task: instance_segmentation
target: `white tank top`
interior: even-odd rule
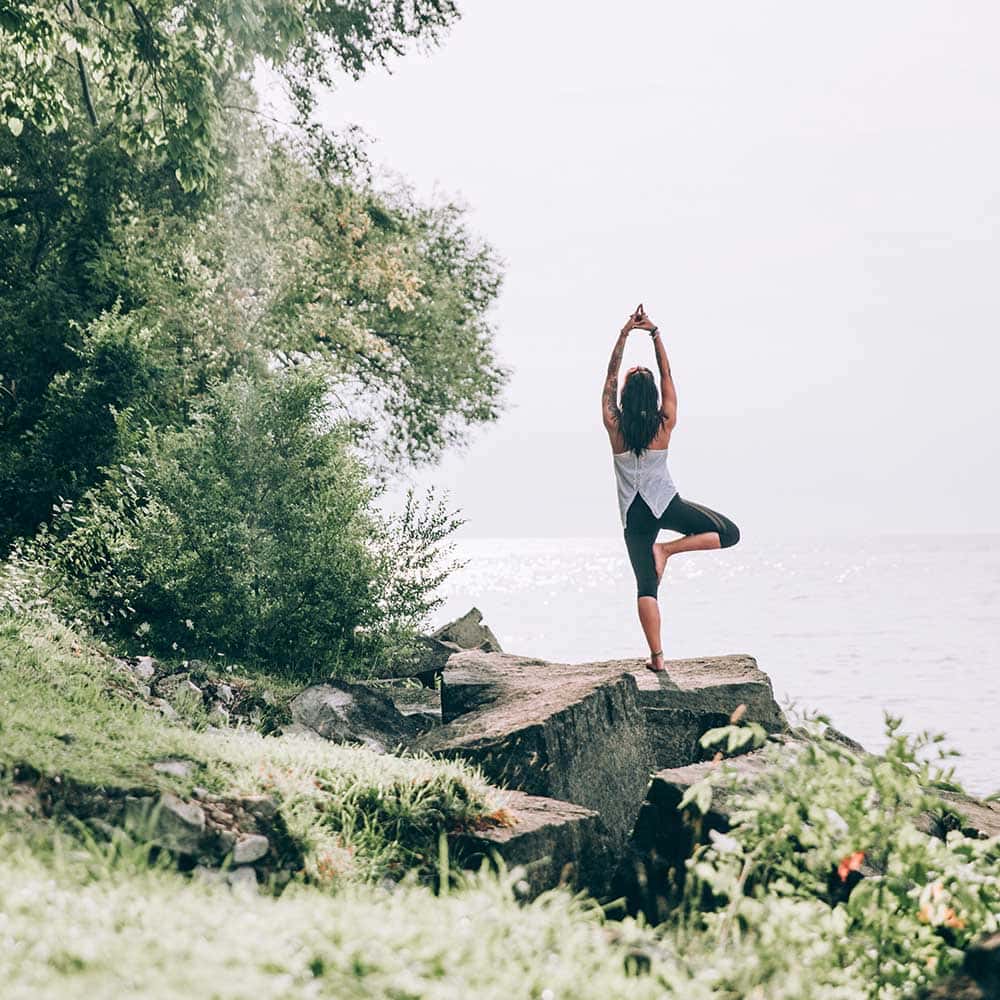
[[[667,464],[667,449],[646,449],[637,457],[633,451],[612,454],[616,477],[618,498],[623,528],[626,526],[627,512],[636,494],[642,496],[655,517],[659,518],[678,491],[670,475]]]

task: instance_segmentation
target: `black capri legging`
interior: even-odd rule
[[[624,536],[630,560],[635,574],[639,596],[657,597],[658,588],[652,547],[660,529],[675,531],[686,536],[710,532],[718,533],[722,548],[732,547],[740,540],[740,532],[735,523],[724,515],[701,505],[682,499],[679,494],[675,495],[659,519],[655,517],[645,500],[637,494],[627,512]]]

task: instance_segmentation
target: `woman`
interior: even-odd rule
[[[661,620],[657,598],[658,586],[668,559],[679,552],[724,548],[737,544],[741,534],[732,520],[706,507],[682,499],[672,481],[667,466],[667,449],[676,421],[676,394],[666,353],[657,326],[647,317],[641,304],[623,327],[611,356],[602,396],[602,414],[611,444],[625,542],[637,582],[639,618],[650,649],[649,669],[657,673],[665,671],[661,645]],[[626,373],[619,404],[617,399],[618,373],[627,337],[634,328],[649,332],[655,348],[662,392],[658,392],[655,378],[650,370],[637,365]],[[670,542],[656,543],[660,528],[678,532],[685,537]]]

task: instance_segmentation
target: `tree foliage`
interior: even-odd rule
[[[229,82],[249,76],[258,58],[274,66],[287,81],[298,113],[304,119],[314,107],[317,86],[333,85],[332,66],[358,77],[369,67],[401,53],[412,40],[435,41],[458,14],[451,0],[375,0],[370,3],[288,0],[67,0],[61,3],[35,2],[0,5],[0,125],[18,138],[27,125],[47,135],[79,127],[81,108],[92,129],[113,131],[117,145],[131,156],[159,156],[170,165],[185,190],[205,189],[217,170],[218,141]]]
[[[404,185],[377,191],[366,172],[364,155],[349,138],[331,136],[306,121],[317,89],[341,71],[354,75],[403,51],[409,42],[432,42],[456,15],[451,3],[148,3],[24,4],[0,9],[0,472],[0,549],[33,531],[62,500],[77,498],[130,449],[112,413],[126,411],[161,428],[181,428],[213,381],[310,355],[336,374],[330,397],[376,477],[404,462],[428,461],[462,439],[469,424],[495,419],[506,372],[495,360],[486,313],[499,288],[499,263],[492,251],[467,230],[460,206],[420,203]],[[247,79],[256,58],[271,62],[289,82],[301,129],[280,135],[263,127]],[[99,353],[116,337],[130,375],[101,375]]]

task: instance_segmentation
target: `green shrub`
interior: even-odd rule
[[[26,611],[49,599],[64,617],[130,640],[139,649],[167,656],[226,656],[303,678],[371,671],[392,651],[404,647],[439,601],[432,594],[449,570],[440,543],[460,522],[429,497],[420,503],[411,496],[399,520],[386,520],[373,507],[378,490],[370,485],[341,428],[326,417],[326,385],[321,371],[291,370],[259,381],[239,376],[216,387],[189,426],[179,430],[146,430],[139,449],[78,505],[63,503],[52,528],[43,528],[35,542],[16,547],[1,586],[8,602]]]
[[[724,762],[706,781],[708,787],[691,786],[683,803],[704,810],[715,784],[731,789],[730,831],[698,849],[690,861],[683,921],[724,951],[738,943],[756,953],[757,972],[741,969],[725,978],[734,991],[770,980],[790,954],[811,967],[812,990],[848,983],[862,996],[884,998],[910,996],[915,988],[956,967],[971,939],[1000,927],[1000,844],[997,839],[975,841],[953,828],[944,839],[927,832],[931,824],[954,813],[954,807],[934,792],[935,786],[954,785],[952,771],[944,771],[928,754],[943,738],[926,733],[913,738],[901,732],[899,719],[886,715],[888,746],[883,756],[858,754],[817,734],[797,750],[768,744],[774,764],[745,788]]]

